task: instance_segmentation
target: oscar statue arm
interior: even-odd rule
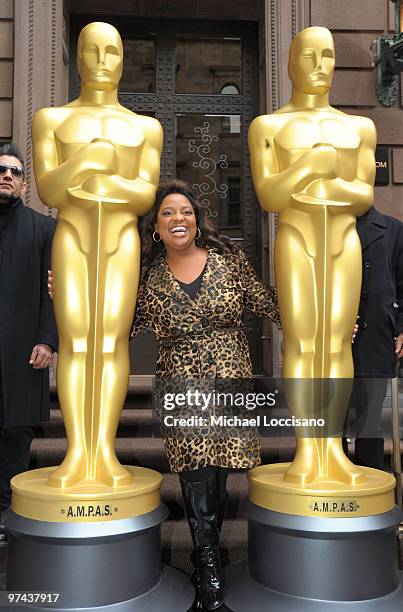
[[[36,113],[33,121],[32,132],[34,167],[38,193],[42,201],[50,207],[59,208],[65,203],[69,188],[78,186],[87,178],[94,174],[112,174],[117,165],[117,154],[114,146],[108,142],[94,142],[82,146],[68,159],[60,164],[59,160],[55,137],[55,132],[58,122],[54,114],[54,109],[42,109]]]
[[[332,179],[336,177],[338,172],[338,153],[332,146],[324,144],[313,148],[303,155],[286,169],[280,170],[274,146],[274,135],[278,128],[279,118],[275,116],[262,116],[254,119],[250,126],[248,136],[252,175],[255,188],[259,201],[263,209],[270,212],[280,212],[291,205],[291,196],[302,191],[315,179],[324,178]]]
[[[329,192],[329,197],[335,201],[352,203],[354,210],[354,214],[358,216],[363,215],[372,206],[374,195],[374,184],[376,171],[375,152],[377,138],[375,125],[370,119],[358,117],[353,118],[358,123],[358,127],[357,131],[361,139],[361,143],[357,163],[357,171],[355,179],[350,181],[345,180],[340,177],[329,181],[322,181],[322,185],[325,190]]]
[[[160,160],[163,143],[163,133],[161,125],[158,120],[148,117],[144,118],[145,125],[144,129],[145,143],[142,151],[138,176],[134,179],[127,179],[116,174],[111,177],[110,181],[113,186],[114,197],[124,200],[131,204],[135,204],[136,210],[136,214],[143,215],[149,211],[154,203],[156,191],[159,182],[160,172]]]

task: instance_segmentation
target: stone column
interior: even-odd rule
[[[20,148],[26,160],[28,187],[25,199],[27,205],[47,215],[53,212],[41,203],[37,194],[33,172],[31,133],[32,118],[37,110],[43,107],[58,106],[66,103],[68,95],[68,47],[67,24],[63,11],[63,0],[14,0],[15,31],[14,36],[14,91],[13,114],[13,140]]]
[[[13,58],[14,54],[13,43],[13,0],[0,0],[0,139],[6,141],[11,138],[12,130],[12,107],[13,85]]]
[[[266,109],[261,111],[271,113],[287,103],[291,95],[291,86],[288,76],[288,61],[290,45],[297,32],[309,26],[309,0],[265,0],[265,49],[266,55],[265,59],[266,75],[265,81],[266,85]],[[274,285],[274,245],[277,226],[277,215],[269,213],[267,222],[262,224],[264,233],[262,242],[266,247],[266,253],[264,257],[268,259],[270,272],[267,280]],[[281,348],[282,334],[277,328],[273,328],[272,349],[272,359],[273,375],[278,377],[281,373],[282,361],[282,352]]]

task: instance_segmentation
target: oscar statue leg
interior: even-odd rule
[[[57,366],[58,395],[64,418],[68,442],[68,448],[66,456],[62,463],[51,475],[48,482],[49,486],[62,488],[72,486],[89,477],[88,468],[88,448],[89,442],[88,417],[86,413],[86,385],[87,339],[89,327],[89,313],[85,305],[86,299],[81,290],[87,276],[88,260],[80,248],[75,231],[69,224],[59,221],[53,244],[52,267],[54,274],[55,298],[54,303],[59,332],[59,350]]]
[[[298,428],[296,431],[296,454],[293,462],[287,472],[285,478],[288,482],[301,485],[305,485],[313,481],[319,475],[319,460],[321,449],[321,432],[316,436],[316,431],[305,428]],[[305,378],[301,379],[290,378],[283,380],[283,386],[290,414],[297,419],[312,418],[318,418],[316,410],[319,404],[318,397],[321,393],[321,380]]]
[[[305,418],[314,411],[316,405],[315,394],[318,390],[314,380],[314,343],[318,326],[318,314],[315,302],[315,278],[313,260],[302,244],[302,239],[297,233],[285,231],[280,227],[277,237],[275,251],[277,287],[280,310],[282,312],[284,341],[283,379],[290,413],[298,418]],[[312,482],[319,475],[319,456],[318,439],[308,437],[301,431],[297,432],[297,448],[295,457],[285,476],[287,481],[302,485]],[[311,299],[288,299],[295,291],[299,296],[310,295]],[[280,274],[278,270],[288,269],[290,274]]]
[[[361,270],[348,264],[352,261],[360,260],[361,254],[361,246],[353,222],[346,230],[342,241],[338,236],[336,223],[334,230],[331,253],[329,258],[331,262],[328,285],[330,286],[331,295],[335,296],[330,305],[328,355],[327,355],[329,378],[334,390],[331,396],[327,409],[328,434],[326,462],[329,467],[328,473],[330,477],[352,486],[363,484],[366,479],[364,471],[349,460],[344,453],[341,436],[352,390],[354,372],[351,347],[352,331],[356,318],[358,307],[361,282]]]
[[[140,249],[138,231],[136,226],[133,222],[124,229],[119,239],[119,247],[110,255],[105,255],[105,275],[103,321],[103,334],[102,351],[99,356],[95,377],[100,381],[97,402],[98,406],[95,412],[97,416],[94,438],[96,442],[96,459],[95,463],[96,477],[114,486],[128,484],[132,481],[132,477],[116,458],[114,444],[120,415],[126,395],[130,368],[128,337],[135,305],[139,274],[135,249]],[[133,264],[128,266],[128,261]]]
[[[328,478],[343,482],[351,486],[355,486],[365,483],[366,479],[365,473],[358,467],[349,460],[344,451],[341,437],[346,413],[349,403],[353,381],[352,379],[344,379],[340,378],[330,380],[331,386],[333,387],[326,410],[327,432],[328,437],[323,439],[326,444],[326,460]]]

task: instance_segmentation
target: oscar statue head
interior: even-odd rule
[[[77,65],[83,87],[90,89],[101,91],[111,91],[116,90],[122,74],[123,64],[123,47],[120,35],[116,28],[109,24],[101,22],[92,22],[83,28],[80,33],[78,41],[77,56]]]
[[[293,40],[290,50],[288,69],[289,76],[294,88],[302,93],[310,95],[322,95],[328,92],[331,86],[335,63],[335,52],[333,38],[330,31],[323,27],[310,27],[299,32]]]

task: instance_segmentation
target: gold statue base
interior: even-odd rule
[[[284,480],[284,476],[291,463],[281,463],[279,464],[265,465],[254,468],[248,472],[249,486],[249,498],[252,503],[260,507],[287,514],[312,517],[316,516],[325,518],[362,517],[385,513],[393,509],[395,503],[394,499],[395,479],[392,475],[377,469],[361,467],[367,477],[365,483],[352,488],[340,482],[328,480],[318,480],[304,487],[300,487]]]
[[[72,523],[87,522],[102,522],[130,518],[150,512],[158,508],[161,502],[160,497],[160,489],[162,481],[162,475],[151,469],[129,466],[125,466],[134,477],[134,481],[129,485],[113,488],[100,482],[84,483],[64,489],[49,487],[47,483],[49,477],[56,467],[50,467],[29,471],[18,475],[12,479],[12,510],[18,515],[26,518],[43,521]]]
[[[55,467],[44,468],[18,475],[12,481],[13,494],[12,507],[3,514],[2,519],[9,532],[9,548],[6,584],[9,591],[31,591],[54,594],[47,601],[61,611],[143,612],[148,609],[157,612],[176,612],[189,610],[195,595],[193,586],[184,573],[161,564],[161,526],[168,516],[168,508],[160,500],[161,474],[149,469],[125,466],[134,478],[131,485],[113,488],[96,481],[92,483],[84,482],[77,486],[62,490],[47,485],[48,479]],[[32,604],[32,610],[43,612],[44,599]]]

